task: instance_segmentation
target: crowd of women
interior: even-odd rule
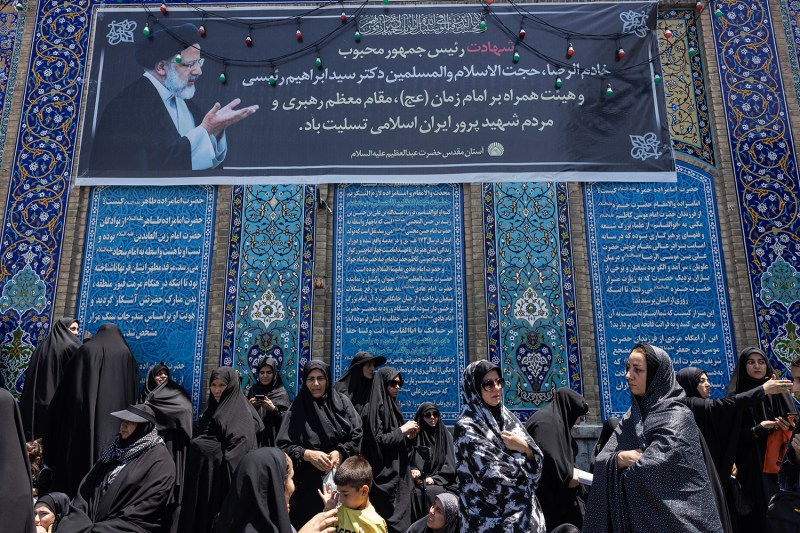
[[[374,472],[369,499],[391,533],[462,532],[739,532],[787,530],[768,520],[768,504],[780,485],[787,492],[800,488],[800,470],[793,454],[800,453],[800,437],[793,434],[795,412],[791,380],[777,379],[764,352],[755,347],[742,351],[725,398],[711,400],[708,375],[701,369],[687,367],[676,374],[668,354],[646,343],[634,346],[625,364],[632,405],[620,420],[608,419],[594,453],[593,475],[576,468],[577,444],[570,431],[590,410],[582,395],[568,389],[556,389],[552,403],[532,415],[525,425],[503,405],[505,379],[499,367],[483,359],[467,366],[461,386],[462,408],[451,435],[435,403],[422,402],[412,420],[405,421],[398,398],[407,378],[383,357],[357,353],[345,374],[334,384],[328,363],[312,359],[302,369],[302,385],[293,401],[282,383],[280,361],[266,355],[253,362],[253,385],[243,390],[241,377],[231,367],[219,367],[210,374],[208,404],[197,422],[193,422],[191,400],[163,363],[152,367],[139,394],[137,364],[118,327],[106,323],[89,342],[78,342],[74,320],[59,320],[33,354],[19,408],[7,391],[0,394],[4,428],[0,433],[1,475],[13,492],[0,499],[4,528],[22,533],[130,532],[335,532],[335,514],[325,510],[324,490],[345,458],[361,455]],[[791,368],[797,371],[795,392],[800,392],[800,359]]]

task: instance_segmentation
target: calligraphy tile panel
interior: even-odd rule
[[[141,384],[152,365],[162,362],[171,368],[171,377],[190,393],[196,416],[201,406],[203,358],[205,344],[215,205],[215,188],[211,186],[183,187],[154,187],[97,187],[92,192],[78,308],[78,317],[83,331],[95,332],[103,323],[114,323],[120,328],[139,365]]]
[[[707,102],[702,47],[699,42],[696,21],[697,12],[693,9],[672,9],[659,11],[658,24],[659,43],[665,95],[670,132],[674,149],[711,165],[715,166],[715,156],[709,111]],[[664,36],[668,28],[673,36],[668,39]],[[689,53],[690,49],[695,51],[693,58]]]
[[[444,421],[453,423],[460,411],[460,385],[467,358],[462,189],[459,185],[406,186],[385,185],[339,185],[335,190],[333,349],[332,362],[334,376],[341,376],[356,353],[363,350],[387,357],[388,363],[403,374],[405,385],[399,396],[405,419],[412,418],[419,404],[425,401],[437,403]]]
[[[657,345],[668,352],[676,368],[695,366],[706,370],[712,385],[712,397],[723,397],[735,358],[713,180],[709,174],[684,163],[679,163],[677,184],[590,184],[585,189],[585,204],[599,377],[603,418],[623,415],[630,405],[630,396],[625,378],[625,363],[631,348],[639,342]]]
[[[582,382],[578,341],[567,193],[567,185],[552,183],[499,183],[483,185],[485,269],[489,347],[488,359],[502,366],[503,377],[507,380],[504,403],[523,419],[550,402],[557,388],[568,387],[582,394]]]
[[[738,197],[756,319],[760,344],[767,352],[773,365],[783,373],[792,360],[800,355],[797,326],[800,322],[800,296],[798,290],[800,255],[800,221],[797,210],[799,181],[795,146],[792,136],[769,6],[766,1],[749,1],[727,0],[718,3],[723,15],[713,20],[713,29],[722,85],[723,102]]]
[[[18,104],[22,107],[19,132],[13,161],[9,169],[10,177],[0,243],[0,361],[0,376],[10,390],[20,393],[23,374],[33,350],[50,329],[69,189],[69,171],[76,133],[81,74],[88,44],[88,1],[71,2],[39,2],[26,89]],[[4,95],[8,102],[10,92]]]
[[[232,194],[232,212],[227,275],[222,357],[222,364],[235,367],[248,385],[254,382],[252,364],[261,354],[268,354],[279,360],[284,384],[292,399],[298,390],[300,369],[310,358],[310,350],[315,214],[315,187],[300,185],[252,185],[234,187]]]

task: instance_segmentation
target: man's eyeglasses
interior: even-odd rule
[[[488,391],[494,388],[501,388],[504,386],[505,382],[504,378],[499,378],[494,380],[488,379],[490,380],[484,380],[481,385],[484,390]]]
[[[439,418],[441,414],[437,411],[429,411],[424,413],[424,418],[429,419]]]
[[[403,385],[403,381],[399,379],[395,379],[388,382],[388,386],[390,387],[397,388],[401,388]]]
[[[202,68],[204,64],[205,58],[199,58],[199,59],[188,62],[186,62],[176,63],[190,70],[197,66],[201,68]]]

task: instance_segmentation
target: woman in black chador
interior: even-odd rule
[[[275,441],[285,413],[288,409],[291,403],[287,392],[283,384],[280,374],[280,363],[274,358],[270,356],[261,356],[254,363],[256,383],[248,391],[247,397],[252,406],[256,409],[264,425],[264,429],[260,435],[259,445],[265,447],[275,446]]]
[[[22,393],[19,404],[27,441],[45,436],[48,425],[47,411],[51,400],[63,377],[67,364],[72,358],[80,343],[75,335],[69,328],[78,322],[71,318],[62,318],[55,322],[47,336],[42,340],[33,352],[26,374]]]
[[[275,443],[292,459],[295,474],[294,481],[296,487],[291,508],[291,522],[296,527],[301,527],[323,509],[323,503],[318,494],[324,476],[348,457],[358,454],[361,450],[362,434],[361,419],[348,398],[334,389],[330,380],[330,369],[328,364],[318,360],[310,360],[303,368],[303,385],[286,414]]]
[[[257,447],[256,434],[263,429],[262,423],[242,392],[238,375],[233,368],[224,366],[213,370],[209,380],[209,396],[207,406],[199,421],[197,431],[190,444],[183,490],[178,531],[196,533],[210,532],[214,520],[230,487],[233,473],[241,459],[251,450]]]
[[[58,533],[160,532],[168,520],[168,502],[171,496],[175,479],[175,465],[155,427],[155,415],[148,405],[138,404],[111,414],[119,420],[119,433],[81,483],[78,494],[73,500],[68,514],[62,518],[57,529]]]
[[[185,467],[189,444],[192,437],[193,427],[192,405],[190,396],[181,386],[170,378],[169,368],[162,362],[153,366],[148,373],[141,397],[142,403],[146,403],[153,409],[156,419],[156,429],[162,438],[176,465],[176,479],[174,497],[170,503],[177,506],[181,500],[185,474]]]
[[[536,493],[542,509],[548,531],[562,524],[570,523],[579,528],[583,525],[584,502],[585,492],[579,481],[575,468],[575,461],[578,451],[578,445],[571,435],[571,430],[589,410],[588,405],[582,395],[568,388],[558,388],[555,393],[553,401],[546,407],[534,413],[526,423],[526,428],[543,453],[542,476]]]
[[[10,532],[31,533],[35,531],[31,475],[21,418],[16,402],[13,397],[7,390],[0,388],[0,459],[0,478],[3,484],[2,498],[0,496],[0,529]]]
[[[777,474],[764,473],[764,463],[768,436],[777,429],[791,429],[790,418],[796,415],[797,411],[790,395],[787,393],[765,396],[762,401],[743,409],[734,425],[739,429],[738,442],[735,453],[736,477],[743,492],[749,501],[752,511],[746,514],[739,514],[733,506],[730,510],[731,516],[736,517],[739,532],[745,532],[761,530],[766,522],[767,505],[771,497],[777,490]],[[745,348],[741,353],[727,389],[727,396],[734,396],[755,389],[759,389],[770,380],[774,372],[764,352],[758,347]]]
[[[139,380],[138,365],[117,325],[108,323],[102,325],[92,340],[80,346],[66,368],[64,376],[51,402],[48,414],[51,423],[44,442],[45,463],[53,470],[52,490],[64,492],[71,497],[75,496],[80,481],[99,459],[104,450],[111,444],[119,430],[119,420],[110,414],[135,403],[138,396]]]
[[[409,457],[410,443],[419,431],[419,425],[413,420],[405,423],[397,396],[403,383],[402,376],[394,367],[381,367],[375,374],[370,401],[366,413],[366,422],[363,451],[365,457],[372,467],[374,475],[370,499],[376,510],[386,520],[389,533],[404,533],[411,523],[413,510],[411,501],[413,490]]]
[[[352,359],[348,369],[337,381],[334,388],[341,393],[347,395],[358,412],[361,416],[365,416],[371,393],[373,378],[376,367],[386,363],[386,358],[382,356],[377,357],[368,352],[360,351]]]
[[[442,421],[439,409],[433,402],[423,402],[417,409],[414,419],[418,425],[419,431],[411,449],[411,473],[414,484],[414,496],[412,503],[414,510],[414,517],[419,518],[424,516],[429,510],[437,496],[444,492],[457,492],[457,487],[455,471],[455,463],[452,437]]]

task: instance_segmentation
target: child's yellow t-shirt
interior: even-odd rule
[[[385,520],[376,512],[373,506],[370,504],[362,510],[354,510],[340,505],[337,513],[338,523],[336,527],[336,533],[388,533]]]

